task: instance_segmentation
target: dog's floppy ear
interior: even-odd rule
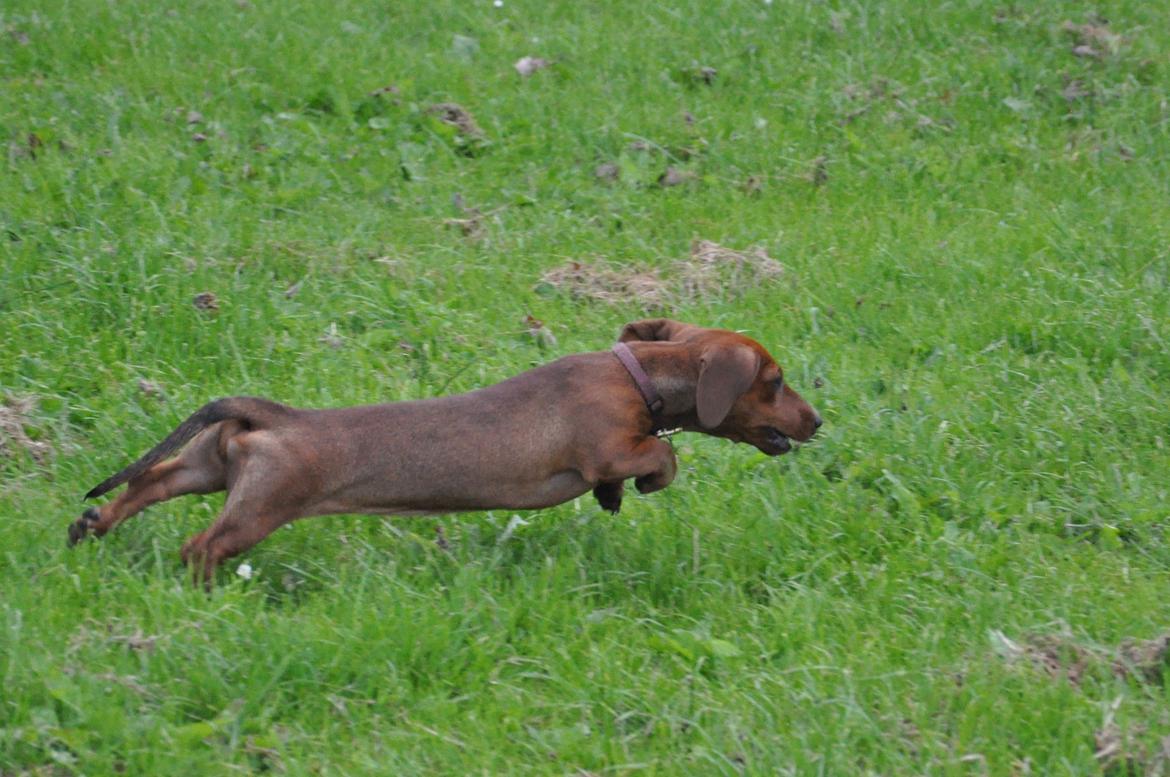
[[[696,404],[699,422],[706,429],[716,428],[725,418],[736,401],[745,393],[755,380],[759,367],[760,357],[751,349],[746,347],[726,346],[715,346],[706,350],[700,360],[700,371],[697,388]]]
[[[698,328],[691,325],[668,319],[650,319],[625,324],[619,336],[619,342],[644,341],[677,341],[685,339],[696,332]]]

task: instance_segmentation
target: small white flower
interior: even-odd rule
[[[492,5],[496,8],[502,8],[504,4],[503,0],[494,0]]]
[[[769,6],[772,4],[772,0],[763,0],[764,4]]]
[[[236,571],[237,575],[246,580],[250,580],[254,574],[253,568],[249,563],[243,562],[238,567]]]
[[[517,61],[514,65],[514,69],[523,77],[528,77],[537,71],[548,67],[550,63],[545,59],[537,57],[525,56]]]
[[[767,121],[764,117],[759,117],[755,119],[755,127],[761,130],[767,127]]]

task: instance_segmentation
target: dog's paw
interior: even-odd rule
[[[80,517],[68,527],[68,546],[72,547],[89,534],[91,529],[100,521],[100,514],[97,508],[91,507],[86,509]]]
[[[617,514],[620,510],[624,491],[624,483],[620,482],[614,483],[604,483],[600,484],[593,489],[593,493],[599,504],[602,508],[613,514]]]

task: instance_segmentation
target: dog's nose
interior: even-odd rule
[[[823,424],[823,419],[818,415],[814,415],[814,422],[813,420],[814,429],[819,429]]]

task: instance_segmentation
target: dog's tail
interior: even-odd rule
[[[276,420],[292,413],[293,409],[275,402],[255,397],[229,397],[213,401],[203,406],[183,422],[161,442],[136,461],[97,485],[85,494],[85,499],[95,498],[138,476],[179,449],[206,427],[225,420],[241,420],[251,428],[264,428]]]

